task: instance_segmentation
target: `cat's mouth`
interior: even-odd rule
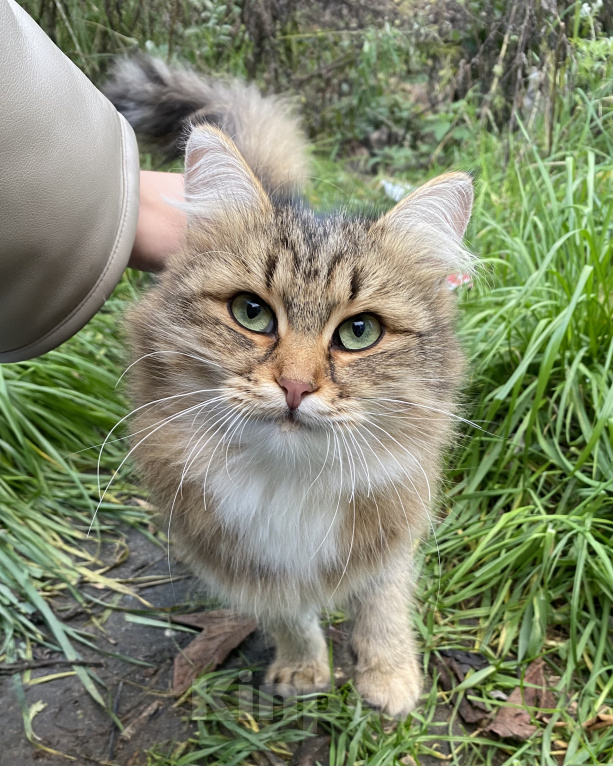
[[[311,431],[318,431],[323,425],[318,418],[313,416],[309,413],[302,413],[298,410],[292,410],[286,409],[283,411],[277,411],[277,413],[266,412],[257,416],[256,421],[276,426],[283,433]]]
[[[297,410],[287,410],[280,416],[276,420],[282,433],[295,433],[301,431],[310,431],[317,430],[317,423],[312,422],[311,418],[302,416]]]
[[[308,426],[297,417],[296,411],[292,410],[287,410],[281,419],[280,426],[282,432],[287,432],[299,430]]]

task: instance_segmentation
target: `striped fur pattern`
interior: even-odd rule
[[[126,118],[139,136],[158,144],[171,156],[184,154],[186,142],[194,126],[202,124],[218,126],[232,140],[269,193],[276,198],[288,198],[300,193],[309,171],[308,145],[289,99],[278,97],[263,97],[255,86],[236,79],[207,77],[186,68],[169,68],[162,60],[141,55],[130,58],[118,59],[102,91]]]
[[[241,611],[256,616],[273,637],[278,652],[267,679],[289,693],[325,688],[331,681],[326,647],[319,623],[320,610],[343,605],[353,616],[352,646],[356,656],[355,682],[366,700],[393,715],[403,717],[418,703],[420,674],[409,623],[415,545],[431,527],[443,452],[451,438],[464,363],[455,330],[456,300],[445,283],[448,275],[471,264],[462,242],[472,203],[472,183],[465,174],[449,174],[421,187],[379,220],[346,217],[341,211],[322,218],[301,203],[282,203],[269,191],[272,169],[248,163],[228,134],[213,126],[195,125],[186,144],[186,186],[189,226],[187,246],[172,259],[163,277],[132,312],[128,324],[134,359],[130,384],[136,409],[132,451],[182,555],[216,594]],[[335,331],[343,321],[365,311],[379,318],[384,333],[374,345],[362,351],[346,351],[335,342]],[[273,311],[276,325],[270,333],[256,333],[240,325],[229,310],[234,296],[244,292],[259,296]],[[291,411],[279,380],[307,381],[312,391]],[[289,145],[302,139],[286,136]]]

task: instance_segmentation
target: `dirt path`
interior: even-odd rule
[[[71,756],[80,764],[108,762],[121,766],[146,764],[145,749],[165,740],[184,741],[191,733],[187,709],[174,708],[175,697],[170,693],[173,661],[176,654],[193,636],[189,633],[129,622],[129,612],[113,611],[101,627],[94,625],[88,615],[76,610],[69,626],[92,634],[100,648],[139,662],[140,664],[100,654],[86,647],[80,647],[84,660],[104,664],[93,669],[102,683],[102,693],[110,702],[125,727],[136,721],[130,740],[120,735],[107,713],[94,702],[74,675],[33,685],[23,685],[27,707],[40,707],[31,724],[41,745]],[[0,766],[21,766],[55,764],[65,760],[34,747],[26,740],[21,706],[13,677],[0,677],[0,699],[2,703]],[[128,530],[126,534],[130,553],[127,561],[112,571],[109,576],[128,579],[144,575],[159,575],[160,580],[168,577],[168,566],[164,552],[136,531]],[[183,577],[175,582],[142,589],[138,593],[158,609],[184,605],[186,611],[191,611],[203,600],[194,580]],[[62,666],[42,668],[30,671],[32,680],[72,670]],[[117,599],[122,609],[144,608],[135,598],[124,596]],[[39,649],[36,656],[45,659],[60,657]],[[91,589],[97,599],[114,595]],[[99,618],[104,612],[102,607],[96,611]],[[165,620],[164,611],[156,619]]]
[[[87,647],[80,647],[83,659],[92,664],[102,694],[125,728],[122,734],[104,709],[95,703],[67,664],[33,668],[29,683],[20,684],[17,676],[0,675],[1,718],[0,723],[0,766],[51,766],[71,762],[84,766],[99,764],[106,766],[144,766],[147,762],[146,750],[167,742],[169,755],[177,744],[188,740],[195,730],[190,718],[191,706],[189,698],[180,708],[172,691],[173,662],[175,657],[195,636],[168,622],[168,610],[184,613],[204,610],[208,605],[198,583],[173,563],[174,583],[168,583],[168,564],[165,552],[134,529],[123,529],[130,556],[107,575],[127,582],[146,575],[154,578],[160,584],[140,588],[139,595],[151,604],[155,612],[147,617],[158,622],[157,626],[132,621],[134,612],[144,606],[134,597],[85,586],[96,599],[115,604],[113,611],[98,606],[88,614],[72,601],[51,604],[71,627],[89,633],[98,647],[117,656],[108,656]],[[264,636],[256,631],[232,653],[222,667],[266,667],[271,658],[271,650]],[[32,718],[33,735],[44,750],[29,743],[24,733],[23,706],[36,713]],[[65,660],[62,656],[37,647],[34,661]],[[113,561],[117,553],[115,545],[101,551],[103,560]],[[335,659],[344,653],[343,641],[331,634],[335,645]],[[434,720],[445,721],[451,709],[442,704]],[[263,683],[262,673],[256,673],[250,683]],[[315,763],[299,756],[298,751],[292,762]],[[420,766],[438,763],[437,759],[425,758]],[[316,755],[326,763],[327,752]],[[348,665],[341,670],[343,676],[350,672]],[[31,683],[54,675],[52,680]],[[329,738],[323,737],[324,749]]]

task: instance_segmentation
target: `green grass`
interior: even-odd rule
[[[456,144],[460,166],[476,171],[478,200],[469,238],[484,264],[473,290],[462,294],[462,335],[472,364],[464,414],[479,427],[465,425],[450,457],[442,522],[423,550],[420,610],[416,620],[426,667],[436,679],[435,658],[441,650],[464,648],[483,654],[488,664],[484,670],[469,674],[455,694],[432,687],[411,719],[396,726],[364,708],[349,683],[332,694],[291,705],[248,696],[250,687],[228,672],[206,675],[196,683],[190,699],[198,731],[192,742],[152,745],[150,764],[250,764],[266,749],[287,760],[288,747],[317,731],[331,736],[330,766],[405,765],[451,748],[446,762],[464,766],[530,764],[546,766],[613,763],[613,727],[588,732],[581,724],[606,705],[613,706],[613,601],[613,163],[611,71],[607,40],[575,41],[576,90],[558,103],[552,135],[541,118],[512,134],[491,135],[466,110]],[[146,514],[127,500],[140,491],[127,472],[120,474],[95,518],[91,548],[84,543],[98,500],[95,446],[127,411],[127,403],[114,386],[124,366],[119,317],[136,293],[126,277],[104,309],[77,337],[42,359],[0,368],[0,659],[30,657],[34,645],[41,642],[75,658],[85,637],[69,627],[53,609],[55,596],[68,592],[83,601],[78,584],[94,576],[97,539],[117,539],[121,522],[146,529]],[[499,698],[521,685],[527,667],[536,657],[545,657],[556,703],[546,720],[534,720],[538,733],[524,744],[466,732],[457,711],[462,697],[479,700],[494,713],[504,702]],[[58,3],[68,14],[57,21],[58,41],[96,75],[109,53],[130,44],[128,31],[121,40],[92,4]],[[320,208],[340,204],[385,204],[376,178],[356,176],[338,161],[338,139],[320,140],[312,199]],[[133,34],[162,46],[167,33],[146,5]],[[100,468],[108,476],[126,455],[124,442],[110,443]],[[242,52],[224,51],[226,69],[240,71]],[[92,696],[100,692],[85,668],[77,670]],[[452,707],[443,723],[433,717],[445,701]],[[178,51],[197,61],[195,48]],[[449,168],[426,168],[424,176]],[[128,6],[122,23],[131,24]]]
[[[126,413],[126,403],[115,389],[122,358],[116,319],[135,292],[126,278],[108,303],[83,332],[42,359],[0,367],[0,659],[29,658],[33,642],[61,649],[68,658],[78,658],[78,643],[86,639],[62,622],[45,599],[68,590],[80,601],[84,600],[76,585],[80,581],[94,581],[93,566],[97,564],[95,544],[85,547],[91,525],[93,542],[107,535],[114,536],[117,522],[144,525],[147,515],[139,508],[123,502],[137,490],[122,477],[94,515],[98,502],[96,449],[86,449],[100,443],[116,421]],[[101,470],[106,473],[115,467],[123,448],[116,443],[109,445],[102,460]],[[76,669],[92,695],[101,702],[100,696],[84,668]]]

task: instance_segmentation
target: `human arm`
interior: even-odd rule
[[[106,99],[59,50],[14,0],[0,1],[0,362],[22,361],[47,352],[74,334],[98,311],[119,280],[131,256],[137,229],[139,202],[139,156],[133,130]]]

